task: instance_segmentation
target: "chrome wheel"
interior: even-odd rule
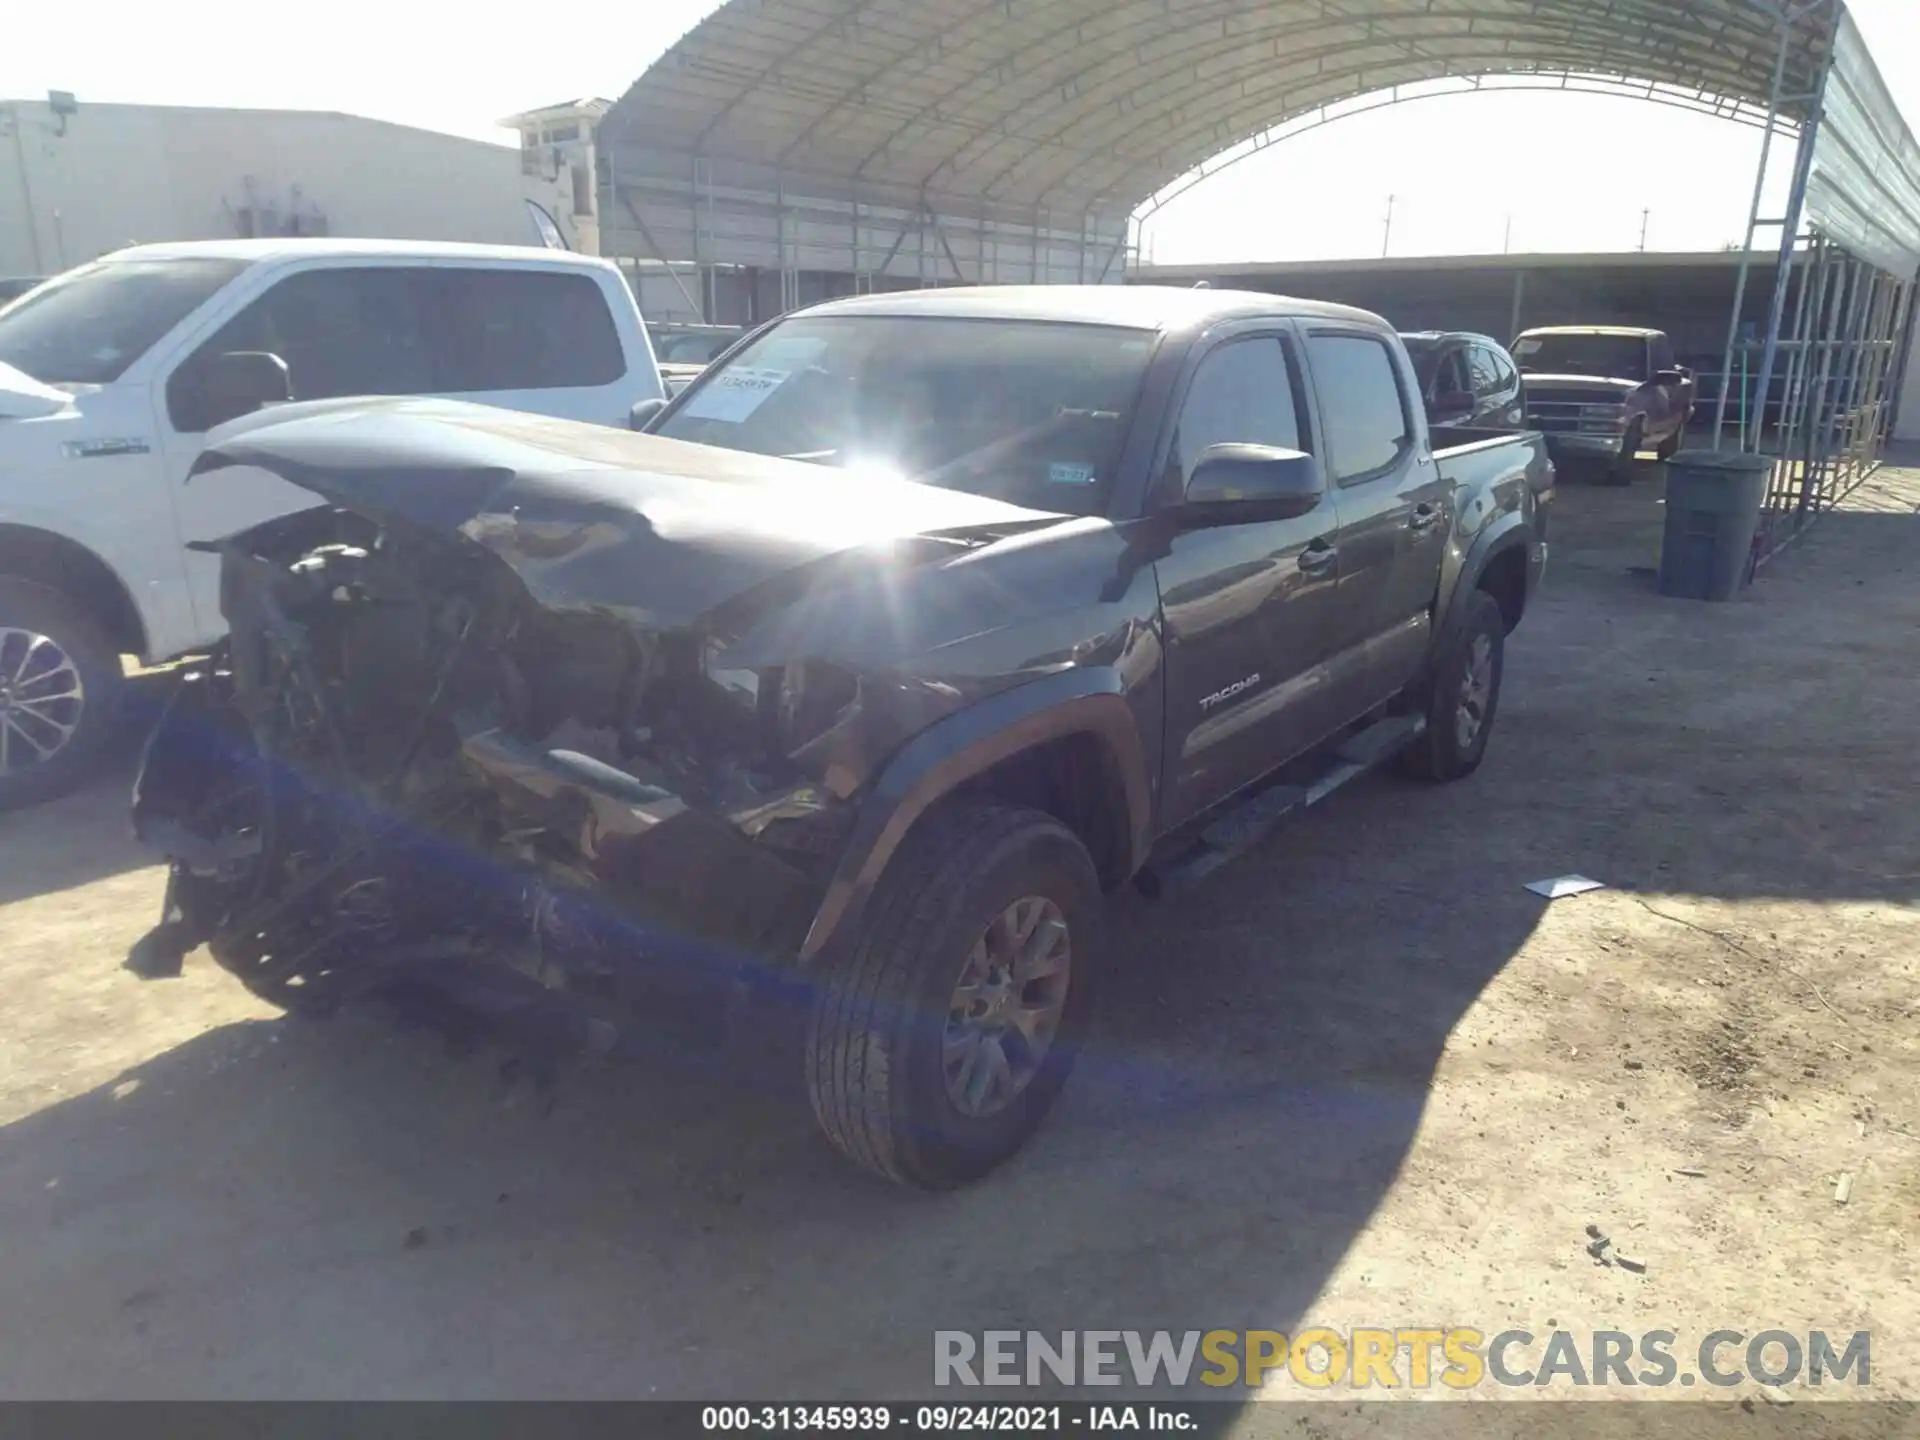
[[[1027,896],[1012,903],[993,921],[971,949],[952,995],[943,1036],[942,1064],[948,1096],[963,1114],[981,1119],[1009,1106],[1035,1077],[1051,1047],[1064,1010],[1070,981],[1071,935],[1061,908],[1043,896]]]
[[[1493,690],[1493,638],[1482,632],[1474,637],[1468,654],[1455,712],[1455,738],[1460,752],[1470,752],[1485,725]]]
[[[52,638],[28,629],[0,627],[0,777],[13,774],[47,763],[67,747],[80,725],[85,703],[85,686],[74,659]]]

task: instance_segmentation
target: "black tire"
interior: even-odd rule
[[[119,653],[103,628],[86,609],[60,591],[28,581],[0,578],[0,687],[14,686],[12,719],[0,721],[7,744],[4,761],[0,761],[0,812],[36,804],[66,792],[90,776],[121,715],[126,687]],[[78,699],[53,701],[48,698],[69,674],[76,680]],[[37,746],[54,746],[42,757]],[[73,730],[56,740],[67,723]],[[0,707],[10,702],[0,691]],[[23,764],[22,754],[34,756]]]
[[[1656,458],[1663,463],[1669,460],[1681,450],[1686,438],[1688,421],[1683,419],[1672,433],[1656,447]]]
[[[1089,989],[1099,958],[1102,897],[1095,867],[1081,842],[1055,819],[1037,811],[994,803],[955,802],[926,813],[880,879],[858,928],[821,974],[806,1041],[807,1080],[815,1116],[829,1140],[854,1163],[898,1183],[939,1191],[978,1178],[1014,1154],[1038,1128],[1070,1072],[1088,1017]],[[1023,1087],[996,1114],[968,1115],[949,1092],[943,1053],[957,984],[988,927],[1015,903],[1037,895],[1059,908],[1070,949],[1063,1007],[1051,1039]]]
[[[1481,764],[1496,715],[1504,664],[1505,619],[1498,604],[1489,593],[1477,589],[1461,599],[1462,610],[1434,668],[1425,700],[1427,726],[1420,738],[1400,755],[1400,770],[1415,778],[1435,782],[1455,781],[1473,773]],[[1470,740],[1463,741],[1458,721],[1469,670],[1473,665],[1477,646],[1483,638],[1487,644],[1485,663],[1488,668],[1485,692],[1479,706],[1480,719]]]
[[[1618,487],[1630,486],[1633,482],[1638,468],[1637,456],[1644,442],[1645,417],[1637,417],[1632,423],[1624,438],[1621,451],[1607,466],[1603,479],[1605,484]]]

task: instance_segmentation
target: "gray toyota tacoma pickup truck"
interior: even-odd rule
[[[486,992],[488,1003],[565,1016],[590,1046],[646,1035],[649,987],[690,969],[806,995],[805,1079],[822,1129],[850,1159],[898,1182],[941,1188],[975,1178],[1013,1153],[1043,1120],[1083,1040],[1102,962],[1102,894],[1190,884],[1353,776],[1385,761],[1431,781],[1465,777],[1482,761],[1500,693],[1503,647],[1541,575],[1552,472],[1538,435],[1488,433],[1433,452],[1412,367],[1391,326],[1361,310],[1260,295],[1115,286],[931,292],[840,301],[772,322],[632,434],[440,400],[331,401],[275,407],[214,432],[198,470],[252,466],[314,493],[317,505],[217,542],[229,638],[187,673],[152,737],[134,799],[135,829],[172,859],[165,916],[129,960],[142,974],[168,974],[200,943],[253,990],[290,1009],[325,1012],[349,996],[401,986]]]

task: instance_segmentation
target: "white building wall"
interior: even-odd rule
[[[337,236],[536,244],[522,197],[519,153],[508,147],[335,113],[86,104],[62,120],[43,102],[0,102],[0,275],[53,273],[132,242],[226,238],[247,233],[242,214],[252,206],[284,220],[292,214]]]

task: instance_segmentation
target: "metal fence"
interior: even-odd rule
[[[1782,397],[1775,425],[1763,432],[1760,410],[1740,416],[1741,446],[1777,457],[1755,553],[1763,563],[1848,494],[1879,465],[1890,433],[1912,321],[1915,282],[1891,275],[1825,237],[1816,235],[1811,262],[1797,272],[1778,349]]]

